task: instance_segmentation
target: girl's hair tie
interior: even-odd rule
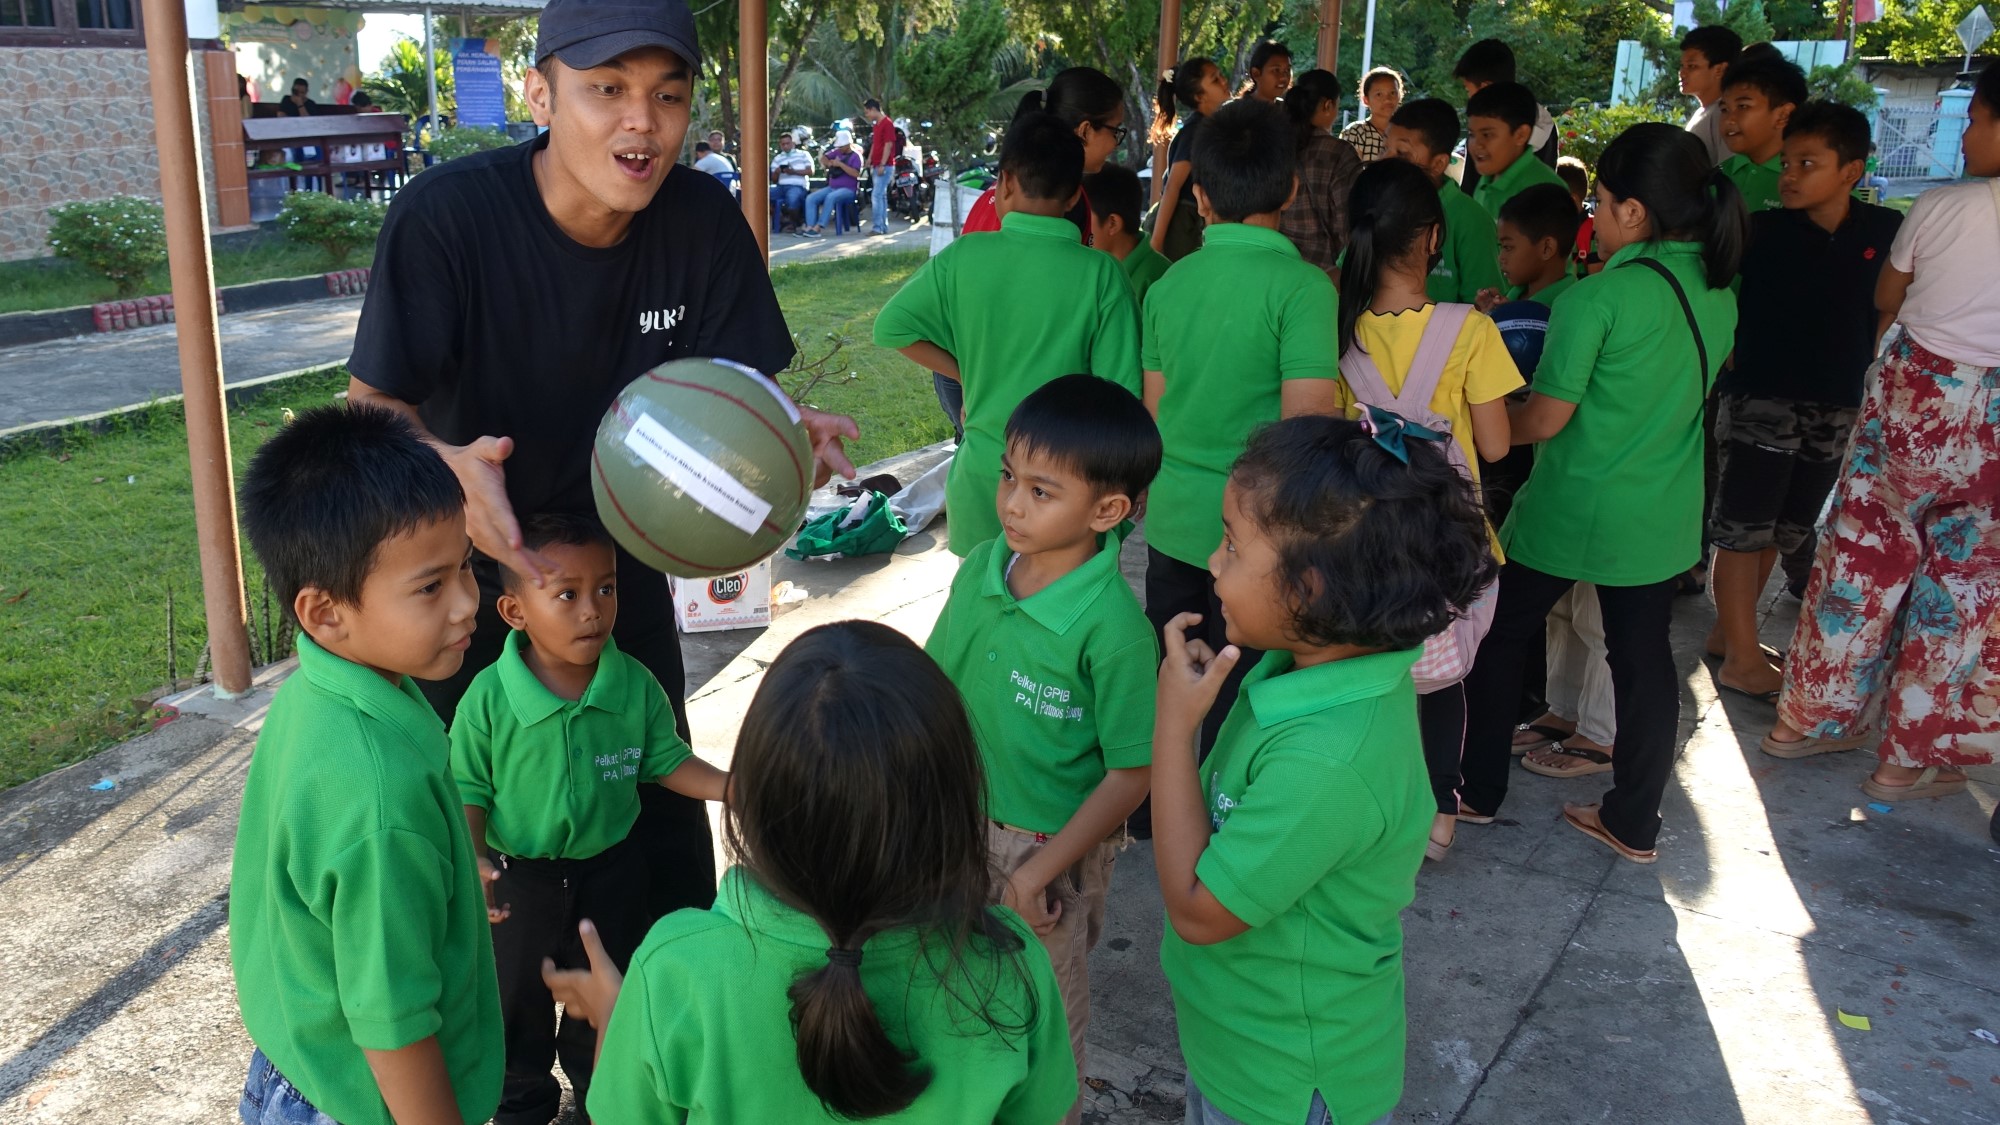
[[[1362,404],[1358,422],[1380,447],[1406,466],[1410,463],[1406,440],[1410,438],[1429,441],[1441,441],[1446,438],[1444,434],[1407,420],[1395,413],[1372,405]]]
[[[837,947],[829,947],[826,952],[827,961],[831,964],[848,967],[858,968],[862,959],[862,950]]]

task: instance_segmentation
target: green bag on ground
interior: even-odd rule
[[[879,491],[870,491],[853,500],[847,507],[824,514],[807,522],[784,553],[793,560],[826,561],[892,551],[909,534],[905,523],[892,509],[885,494]]]

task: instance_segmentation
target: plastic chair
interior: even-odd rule
[[[732,196],[740,199],[741,188],[740,184],[741,178],[740,173],[731,172],[714,173],[715,178],[730,190]]]
[[[849,229],[858,229],[860,224],[859,219],[858,196],[848,199],[835,208],[834,219],[834,233],[838,235],[846,233]]]

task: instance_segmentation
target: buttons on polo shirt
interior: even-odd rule
[[[986,658],[989,663],[997,661],[997,651],[990,651],[986,654]]]

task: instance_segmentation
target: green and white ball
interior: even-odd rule
[[[620,394],[601,420],[594,443],[591,483],[599,516],[614,538],[640,561],[676,577],[700,578],[739,573],[775,553],[799,527],[811,495],[813,459],[808,435],[794,405],[770,382],[751,369],[725,360],[689,358],[668,362],[638,377]]]

